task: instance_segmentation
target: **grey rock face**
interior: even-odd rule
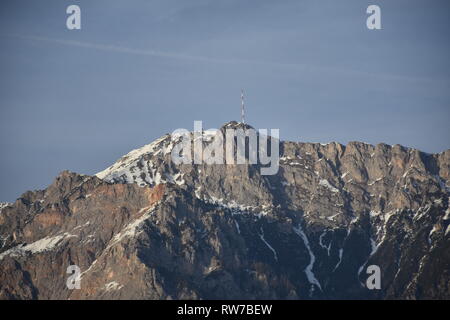
[[[220,165],[190,164],[174,165],[170,157],[176,140],[167,135],[150,144],[127,154],[109,168],[93,177],[64,172],[45,190],[26,193],[13,204],[0,207],[0,298],[5,299],[221,299],[450,299],[450,219],[449,198],[450,150],[437,154],[428,154],[401,146],[375,145],[353,142],[346,146],[336,143],[329,144],[280,142],[280,169],[276,175],[262,176],[259,165]],[[66,286],[67,266],[76,264],[82,269],[81,290],[69,290]],[[366,286],[366,268],[375,264],[381,269],[381,290],[369,290]],[[204,132],[204,145],[211,142],[211,133]]]

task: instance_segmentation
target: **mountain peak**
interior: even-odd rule
[[[250,125],[242,122],[238,122],[234,120],[227,122],[223,125],[222,125],[220,129],[222,130],[225,129],[255,129]]]

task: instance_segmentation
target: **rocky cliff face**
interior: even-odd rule
[[[437,154],[428,154],[401,146],[375,145],[353,142],[346,146],[336,143],[329,144],[280,142],[280,169],[276,175],[262,176],[258,165],[174,165],[169,156],[175,144],[168,134],[150,144],[131,152],[96,176],[86,176],[68,172],[62,172],[46,190],[24,193],[15,203],[0,205],[0,299],[252,299],[348,299],[450,299],[450,219],[449,198],[450,150]],[[381,289],[369,290],[366,286],[368,265],[378,265],[381,271]],[[68,265],[78,265],[81,271],[81,289],[69,290],[66,285]],[[206,131],[203,137],[206,146],[212,139]]]

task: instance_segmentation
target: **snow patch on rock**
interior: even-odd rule
[[[50,237],[46,237],[42,239],[36,241],[30,244],[22,244],[8,250],[0,254],[0,260],[7,256],[14,257],[19,257],[24,256],[29,253],[30,254],[34,254],[49,251],[55,248],[68,238],[77,237],[77,235],[67,233],[63,233],[55,236]]]
[[[106,291],[119,290],[124,287],[122,286],[124,285],[120,285],[118,282],[114,281],[111,281],[113,282],[110,282],[106,284],[105,283],[104,290]]]
[[[278,257],[276,252],[274,248],[268,243],[264,237],[264,232],[261,226],[261,234],[259,234],[260,238],[265,244],[273,253],[274,257],[275,260],[278,261]]]
[[[310,261],[306,268],[305,267],[304,271],[310,284],[312,285],[310,293],[310,297],[312,295],[314,288],[314,286],[317,286],[322,292],[322,289],[320,283],[313,272],[313,269],[316,258],[312,251],[310,246],[309,241],[306,235],[303,231],[300,225],[298,227],[294,227],[293,229],[296,234],[301,237],[306,247],[310,257]]]
[[[338,193],[339,191],[339,190],[330,184],[328,180],[324,179],[322,179],[319,181],[319,185],[327,188],[332,192],[334,193]]]

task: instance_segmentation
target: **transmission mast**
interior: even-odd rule
[[[241,93],[241,121],[244,125],[245,123],[245,114],[244,97],[244,92],[242,88]]]

